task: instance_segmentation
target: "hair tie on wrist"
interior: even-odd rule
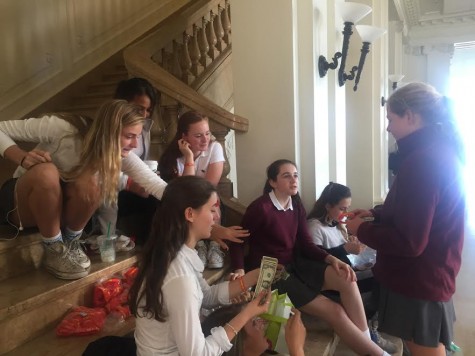
[[[241,290],[243,293],[247,292],[247,289],[244,282],[243,277],[244,276],[240,276],[238,277],[239,281]]]
[[[126,183],[126,185],[125,190],[128,191],[130,190],[130,187],[132,183],[132,180],[129,176]]]
[[[235,336],[236,338],[238,334],[238,332],[236,330],[231,324],[227,323],[224,325],[227,326],[234,332]]]
[[[194,162],[192,163],[185,163],[184,167],[185,166],[186,167],[190,167],[194,166]]]

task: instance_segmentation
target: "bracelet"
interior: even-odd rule
[[[23,163],[26,157],[27,157],[27,153],[21,160],[20,163],[20,167],[24,168],[23,165]]]
[[[235,336],[236,338],[238,334],[238,332],[236,330],[231,324],[227,323],[224,325],[227,326],[234,332]]]
[[[129,176],[126,183],[125,191],[126,189],[126,191],[130,190],[130,187],[132,183],[132,180]]]
[[[184,166],[187,167],[193,167],[194,166],[194,162],[188,162],[190,163],[185,163]]]
[[[247,289],[244,282],[243,277],[244,276],[239,276],[241,277],[238,277],[240,284],[241,291],[244,293],[247,292]]]

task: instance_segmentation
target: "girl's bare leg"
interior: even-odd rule
[[[330,300],[322,295],[319,295],[309,303],[299,309],[303,311],[320,318],[329,323],[346,345],[359,355],[364,355],[379,356],[383,355],[383,350],[380,348],[357,327],[349,317],[345,310],[341,305]]]
[[[18,209],[16,213],[11,213],[9,217],[12,222],[19,226],[20,222],[19,215],[23,227],[32,227],[37,226],[42,236],[47,237],[52,237],[57,235],[60,231],[60,223],[63,197],[60,182],[59,172],[54,164],[50,163],[41,163],[32,167],[17,181],[15,202]]]
[[[85,172],[74,181],[66,183],[64,190],[64,204],[63,213],[64,225],[70,229],[78,231],[83,229],[93,214],[98,208],[100,204],[100,190],[96,175]]]
[[[340,277],[332,267],[327,267],[325,273],[325,280],[322,289],[325,290],[337,290],[340,294],[342,305],[351,321],[362,331],[368,330],[366,318],[360,292],[357,286],[356,282],[350,282]]]
[[[423,346],[416,344],[412,341],[405,341],[406,344],[412,356],[445,356],[446,354],[446,350],[444,345],[443,344],[439,344],[439,346],[434,348],[433,347],[429,347]]]

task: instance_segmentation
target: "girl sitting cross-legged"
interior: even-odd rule
[[[232,347],[231,341],[250,319],[267,311],[271,293],[263,293],[244,307],[242,311],[225,324],[212,330],[211,335],[206,338],[203,334],[200,322],[200,307],[212,308],[222,304],[228,304],[244,290],[256,284],[259,274],[259,269],[255,269],[244,275],[241,279],[209,286],[202,276],[204,266],[194,249],[198,241],[209,238],[213,224],[213,214],[217,200],[216,188],[207,180],[194,176],[178,177],[169,183],[164,192],[161,205],[154,218],[151,234],[145,246],[143,257],[139,265],[139,272],[130,294],[131,311],[136,317],[135,337],[137,348],[137,355],[220,355]]]
[[[243,218],[242,225],[249,230],[251,235],[247,240],[249,247],[248,254],[245,258],[243,245],[233,244],[231,248],[231,261],[234,272],[233,277],[243,275],[245,270],[251,270],[259,266],[262,256],[276,257],[281,265],[285,265],[289,274],[288,278],[279,280],[272,285],[272,289],[278,289],[280,293],[287,293],[295,306],[302,311],[326,320],[341,338],[351,349],[359,354],[379,356],[387,354],[371,341],[360,294],[356,282],[355,274],[351,267],[315,245],[308,232],[305,210],[298,195],[298,174],[296,166],[292,161],[282,159],[274,162],[267,168],[267,179],[264,189],[264,194],[249,205]],[[337,290],[341,297],[341,306],[320,293],[329,290]]]

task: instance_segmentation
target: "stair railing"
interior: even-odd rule
[[[156,89],[162,93],[162,108],[160,118],[161,122],[157,123],[158,131],[152,131],[152,143],[167,144],[176,133],[176,121],[183,107],[197,111],[207,116],[210,121],[210,128],[217,141],[222,145],[226,160],[222,176],[218,188],[223,197],[232,198],[232,183],[227,177],[230,171],[226,150],[225,139],[230,130],[244,132],[248,131],[248,120],[226,110],[196,91],[195,88],[231,54],[231,12],[229,0],[198,0],[188,4],[157,26],[155,31],[140,41],[133,44],[124,51],[124,61],[130,75],[148,79]]]

